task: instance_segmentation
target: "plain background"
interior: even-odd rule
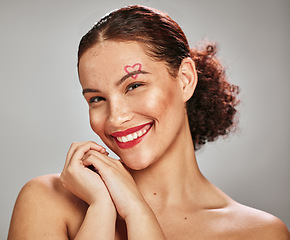
[[[290,194],[289,190],[290,176],[290,156],[289,151],[290,131],[290,81],[289,76],[290,64],[290,0],[203,0],[179,1],[151,0],[136,1],[116,0],[99,1],[95,0],[60,0],[56,1],[38,0],[0,1],[0,64],[1,68],[0,97],[1,120],[0,129],[0,151],[1,163],[0,185],[1,189],[0,208],[0,239],[6,239],[14,203],[21,188],[28,180],[40,175],[61,172],[71,142],[91,140],[99,141],[89,127],[87,106],[82,96],[76,70],[76,54],[78,43],[81,37],[98,19],[111,10],[130,4],[141,4],[151,6],[166,12],[179,23],[188,37],[191,46],[202,39],[215,40],[219,45],[219,56],[227,67],[230,81],[241,88],[239,112],[240,123],[237,132],[225,139],[221,138],[217,142],[208,144],[196,154],[202,171],[207,178],[233,198],[242,203],[271,213],[278,216],[290,227]]]

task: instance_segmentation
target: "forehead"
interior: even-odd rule
[[[98,68],[102,69],[108,67],[108,68],[115,67],[118,65],[122,65],[130,63],[136,63],[137,61],[145,63],[152,61],[146,54],[143,47],[139,43],[135,42],[126,42],[106,41],[102,42],[102,43],[95,45],[87,50],[81,57],[79,63],[79,69],[82,70],[86,69],[87,70],[91,68],[98,69]]]
[[[114,80],[120,79],[126,73],[127,69],[133,69],[133,66],[140,66],[139,70],[143,70],[153,72],[158,71],[162,71],[163,68],[166,68],[164,63],[160,62],[157,62],[148,56],[145,51],[145,47],[143,47],[141,43],[135,42],[123,42],[109,41],[107,40],[88,49],[81,57],[79,61],[79,77],[82,84],[86,83],[86,85],[97,79]]]

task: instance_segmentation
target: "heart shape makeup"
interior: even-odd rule
[[[142,65],[139,63],[137,63],[131,66],[132,65],[129,65],[125,66],[124,68],[125,72],[130,73],[136,71],[141,71],[141,69]],[[138,74],[131,76],[132,78],[136,79],[138,75]]]

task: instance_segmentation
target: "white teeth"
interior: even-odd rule
[[[128,138],[127,140],[126,136],[123,136],[122,138],[122,142],[128,142]]]
[[[143,134],[141,130],[137,132],[138,137],[141,137]]]
[[[127,135],[127,137],[128,141],[132,141],[133,140],[133,136],[131,134]]]
[[[146,133],[148,131],[145,129],[141,130],[137,131],[139,132],[135,132],[132,134],[128,134],[127,136],[117,137],[117,140],[120,142],[126,143],[126,142],[134,140],[138,138],[139,137],[140,137]]]

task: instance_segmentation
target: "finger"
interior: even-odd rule
[[[107,154],[94,150],[90,150],[86,152],[82,158],[82,160],[83,160],[91,156],[92,155],[98,157],[102,156],[99,154],[101,154],[107,157]]]
[[[101,150],[100,151],[100,152],[106,155],[108,155],[109,154],[103,146]]]
[[[102,154],[106,156],[108,156],[109,153],[105,150],[105,149],[104,147],[101,151],[91,150],[87,151],[84,155],[82,159],[84,159],[88,157],[89,157],[89,156],[94,154],[94,152],[97,152]]]
[[[85,153],[81,160],[82,160],[82,164],[86,167],[95,172],[98,173],[98,170],[92,165],[87,165],[89,164],[88,162],[84,162],[84,160],[90,157],[98,157],[98,155],[96,155],[100,152],[93,150],[89,150],[89,151]],[[97,154],[94,154],[95,153]]]
[[[106,175],[105,172],[108,173],[108,169],[113,168],[107,164],[109,163],[107,163],[101,159],[93,155],[92,155],[83,160],[83,165],[89,169],[96,173],[101,177],[105,184],[106,184],[103,178]]]
[[[96,151],[90,151],[90,152],[86,154],[86,155],[82,160],[84,166],[87,167],[93,166],[96,171],[100,174],[105,170],[109,168],[113,168],[115,167],[113,162],[117,160],[107,157],[107,156]]]
[[[91,150],[89,151],[83,156],[82,161],[83,161],[88,158],[92,156],[93,157],[99,158],[101,160],[105,162],[110,166],[112,167],[116,167],[116,164],[119,164],[119,160],[114,159],[110,157],[105,154],[103,154],[94,150]]]
[[[78,142],[76,143],[72,143],[70,147],[66,157],[66,161],[64,167],[64,169],[66,169],[70,162],[72,156],[75,152],[77,148],[78,147],[82,145],[83,144],[85,143],[83,142]]]
[[[87,152],[90,150],[100,151],[105,148],[95,143],[96,142],[85,142],[74,144],[74,145],[71,150],[68,157],[69,158],[68,160],[69,162],[73,161],[73,164],[78,163],[80,163],[81,160],[85,154]]]
[[[65,176],[70,173],[76,171],[72,169],[74,169],[78,166],[82,165],[83,167],[82,161],[81,159],[84,154],[91,149],[95,149],[95,151],[105,151],[103,150],[104,148],[103,147],[93,142],[79,142],[75,143],[72,143],[67,155],[65,163],[64,168],[61,174],[61,178],[64,182],[66,178]]]

